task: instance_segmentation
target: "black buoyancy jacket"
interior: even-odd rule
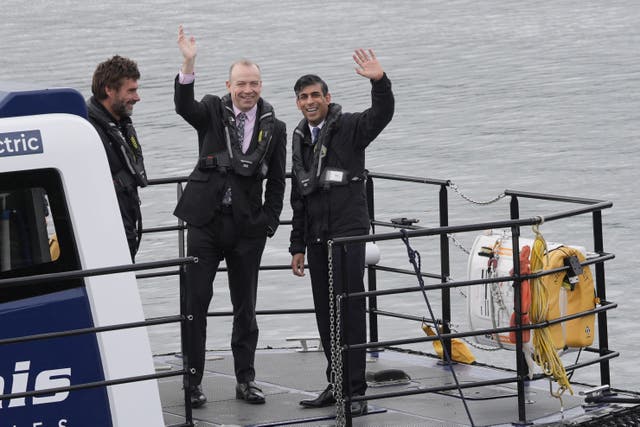
[[[366,176],[365,161],[365,149],[378,135],[392,119],[394,110],[394,100],[390,81],[385,74],[379,81],[372,81],[372,107],[360,113],[346,113],[341,111],[339,105],[330,104],[325,124],[322,128],[317,142],[312,146],[306,118],[302,120],[294,132],[292,140],[292,163],[293,181],[291,195],[291,202],[293,213],[289,252],[293,254],[305,252],[306,244],[326,242],[330,238],[367,234],[370,226],[365,187]],[[339,185],[330,185],[322,183],[323,171],[328,168],[336,169],[346,174],[346,181]],[[311,184],[305,186],[301,179],[310,179]]]
[[[295,189],[292,198],[299,197],[304,205],[305,219],[304,240],[308,243],[321,243],[333,237],[368,233],[369,224],[364,183],[365,178],[364,161],[364,151],[344,152],[334,146],[343,142],[334,140],[336,134],[348,130],[349,114],[346,115],[347,122],[342,123],[344,117],[338,104],[330,104],[326,121],[315,144],[310,144],[307,119],[303,119],[294,132],[292,140],[292,167]],[[323,175],[327,168],[337,169],[346,174],[346,181],[342,186],[323,183]],[[340,129],[345,124],[347,129]]]
[[[123,118],[120,127],[102,105],[92,96],[87,105],[90,120],[99,131],[103,140],[114,184],[117,191],[124,191],[136,193],[136,187],[145,187],[147,183],[147,178],[142,151],[137,135],[130,118]]]
[[[220,107],[220,114],[224,128],[225,149],[219,150],[212,146],[203,147],[198,168],[205,169],[213,168],[223,173],[233,173],[247,177],[265,178],[268,171],[267,155],[273,134],[275,122],[275,116],[273,108],[269,103],[263,100],[260,104],[260,117],[255,118],[258,127],[257,134],[257,144],[254,150],[243,153],[240,148],[242,143],[238,138],[234,112],[230,95],[226,94],[221,100]]]
[[[320,182],[323,173],[326,168],[325,158],[328,151],[328,145],[330,138],[326,135],[331,135],[335,130],[342,113],[340,104],[331,104],[329,110],[325,123],[321,130],[316,143],[311,150],[313,156],[306,160],[303,151],[303,146],[305,138],[305,133],[309,126],[306,119],[301,120],[295,130],[292,139],[292,172],[296,179],[298,187],[298,191],[304,196],[316,191],[321,184]]]
[[[221,201],[227,187],[232,189],[232,209],[235,222],[241,235],[248,236],[264,235],[264,230],[269,229],[275,231],[279,223],[285,184],[286,142],[285,125],[275,117],[272,107],[261,97],[258,101],[257,117],[250,147],[246,154],[241,153],[237,139],[232,103],[228,96],[205,95],[201,101],[195,101],[193,91],[194,84],[180,84],[176,77],[174,102],[176,106],[176,112],[198,131],[199,158],[195,167],[189,176],[188,182],[174,212],[177,217],[196,227],[203,227],[220,213]],[[260,168],[256,167],[253,175],[237,173],[233,167],[221,168],[217,162],[230,152],[228,145],[231,145],[231,152],[238,161],[243,160],[263,157]],[[263,192],[263,181],[265,170],[267,183]],[[270,146],[266,145],[267,139],[271,140]],[[227,142],[227,129],[229,133],[229,142]],[[265,152],[260,152],[262,144]]]

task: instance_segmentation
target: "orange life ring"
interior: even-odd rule
[[[521,325],[528,325],[531,323],[529,313],[531,302],[531,291],[529,281],[525,279],[521,283],[520,287],[521,301]],[[530,261],[529,261],[531,250],[529,246],[523,246],[520,252],[520,274],[525,275],[530,274]],[[522,333],[522,341],[527,343],[530,339],[530,330],[524,330]],[[514,310],[511,316],[510,321],[510,327],[516,327],[516,314]],[[509,339],[511,343],[516,343],[516,332],[512,330],[509,334]],[[511,270],[511,274],[513,274],[513,270]]]

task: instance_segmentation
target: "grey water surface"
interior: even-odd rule
[[[604,212],[605,249],[617,256],[606,268],[609,299],[620,307],[609,315],[610,347],[623,354],[612,362],[614,387],[637,389],[640,364],[636,364],[640,297],[635,293],[638,270],[638,139],[640,135],[640,3],[633,0],[596,1],[574,0],[544,1],[336,1],[313,2],[286,0],[276,2],[166,1],[31,1],[3,0],[0,30],[1,80],[77,89],[87,98],[90,94],[91,76],[96,64],[117,53],[137,60],[141,71],[140,90],[142,100],[135,108],[133,118],[144,150],[149,177],[184,176],[192,169],[197,153],[195,132],[173,111],[173,79],[182,60],[175,41],[179,23],[198,40],[196,95],[223,94],[230,61],[245,56],[260,63],[263,73],[263,96],[275,106],[278,117],[286,122],[289,135],[302,116],[296,109],[292,86],[299,75],[316,72],[327,81],[335,102],[341,103],[345,111],[360,111],[369,105],[369,83],[354,72],[353,48],[373,48],[393,83],[397,108],[393,121],[367,151],[367,166],[372,171],[452,180],[468,198],[484,202],[510,189],[611,200],[614,206]],[[422,226],[438,225],[438,187],[387,182],[377,184],[376,216],[381,219],[402,216],[419,218]],[[261,273],[258,309],[312,307],[309,278],[296,279],[288,272],[268,272]],[[260,316],[260,346],[287,347],[286,336],[316,334],[313,316],[293,315],[283,318]],[[178,310],[177,281],[171,278],[139,281],[146,316],[152,317],[173,314]],[[145,226],[174,225],[175,187],[152,187],[141,192]],[[452,191],[449,193],[451,225],[509,218],[507,198],[487,207],[469,203]],[[540,229],[548,240],[593,247],[590,217],[546,223]],[[175,236],[145,235],[138,261],[176,257]],[[379,299],[381,309],[427,317],[423,296],[403,294]],[[380,339],[422,337],[421,325],[395,319],[381,319]],[[178,330],[173,325],[149,328],[155,354],[179,350]],[[287,226],[281,228],[265,249],[264,263],[289,264]],[[209,347],[229,348],[230,319],[217,317],[209,320]],[[420,239],[413,243],[422,254],[424,271],[439,272],[437,239]],[[381,244],[382,264],[409,269],[405,249],[397,244]],[[573,205],[522,202],[523,217],[571,209]],[[226,278],[221,274],[216,282],[212,310],[230,310]],[[452,244],[452,279],[466,279],[467,254]],[[416,285],[413,277],[379,274],[381,289]],[[455,291],[453,323],[463,330],[466,325],[465,296]],[[480,361],[513,365],[513,353],[474,351]],[[456,235],[462,247],[471,248],[475,234]],[[597,372],[575,374],[575,379],[597,381]],[[430,291],[430,301],[439,314],[439,295]],[[282,220],[291,218],[287,191]],[[428,344],[413,347],[430,351]]]

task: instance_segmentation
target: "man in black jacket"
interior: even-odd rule
[[[137,92],[140,75],[136,62],[117,55],[99,64],[94,73],[92,83],[92,96],[87,103],[89,120],[96,129],[104,145],[113,180],[132,260],[133,262],[140,243],[142,224],[138,188],[148,185],[143,159],[142,150],[130,117],[134,106],[140,99]]]
[[[294,85],[297,105],[304,117],[295,130],[292,141],[293,179],[291,198],[293,216],[289,250],[292,255],[292,271],[297,276],[304,276],[305,250],[308,257],[317,323],[327,362],[326,376],[330,384],[317,398],[299,402],[304,407],[321,407],[335,404],[333,391],[338,384],[332,384],[331,363],[330,293],[337,295],[346,289],[351,293],[364,291],[365,243],[349,244],[345,250],[334,248],[332,281],[329,276],[327,240],[338,237],[368,234],[370,224],[367,209],[365,189],[365,149],[393,118],[394,100],[390,82],[372,51],[358,49],[353,56],[358,74],[371,80],[372,107],[360,113],[343,113],[339,105],[333,103],[326,83],[316,75],[304,75]],[[340,326],[347,344],[366,343],[365,301],[361,299],[349,301],[348,314]],[[343,379],[342,388],[356,396],[363,396],[366,390],[365,371],[365,350],[349,352],[349,378]],[[367,413],[367,401],[352,402],[351,412],[354,416]]]
[[[188,309],[193,316],[193,338],[187,352],[189,366],[195,369],[189,384],[192,406],[197,407],[207,402],[201,388],[203,372],[206,335],[206,316],[212,296],[212,286],[220,261],[224,258],[228,269],[229,287],[234,316],[231,341],[236,379],[236,397],[250,403],[265,403],[264,395],[255,382],[254,360],[258,337],[255,309],[259,266],[267,236],[271,237],[278,226],[284,198],[286,154],[286,131],[284,123],[276,119],[272,107],[260,97],[262,85],[259,66],[247,60],[236,61],[231,66],[227,83],[228,94],[221,98],[207,94],[200,102],[194,99],[194,68],[196,52],[195,38],[186,36],[180,26],[178,42],[184,60],[181,70],[175,81],[175,104],[177,113],[198,131],[199,157],[174,214],[188,223],[187,255],[198,257],[199,261],[187,267]],[[266,186],[263,203],[263,182],[266,178]]]

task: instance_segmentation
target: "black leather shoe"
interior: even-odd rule
[[[252,381],[244,383],[238,383],[236,386],[236,398],[244,400],[249,403],[254,404],[261,404],[265,403],[265,398],[263,393],[261,389]]]
[[[202,389],[200,385],[194,386],[189,387],[190,402],[192,408],[196,408],[200,407],[206,403],[207,399],[205,395],[203,394]]]
[[[320,408],[334,405],[336,401],[333,395],[332,386],[330,383],[323,392],[318,395],[315,399],[309,399],[300,401],[299,404],[305,407]]]
[[[350,407],[351,411],[351,415],[355,417],[358,416],[364,415],[368,413],[368,404],[366,400],[362,400],[364,401],[356,401],[351,403]]]

